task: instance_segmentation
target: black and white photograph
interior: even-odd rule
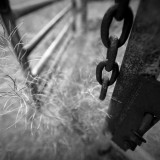
[[[160,44],[160,0],[0,0],[0,160],[160,160]]]

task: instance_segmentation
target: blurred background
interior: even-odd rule
[[[102,130],[106,116],[108,116],[107,111],[109,103],[113,90],[114,86],[110,87],[105,101],[98,100],[100,90],[100,86],[96,80],[95,75],[96,66],[100,61],[105,59],[106,55],[106,49],[101,42],[100,33],[101,20],[109,7],[114,4],[114,0],[92,1],[87,4],[86,22],[83,24],[81,18],[81,1],[77,0],[76,31],[72,40],[63,53],[56,67],[51,78],[48,82],[48,88],[43,97],[44,104],[40,110],[37,110],[28,89],[25,84],[26,79],[16,57],[7,34],[2,25],[0,31],[0,46],[1,50],[0,61],[0,84],[1,82],[0,92],[0,159],[5,160],[39,160],[44,159],[49,160],[84,159],[89,160],[96,159],[124,159],[123,154],[118,151],[113,149],[107,153],[104,157],[98,155],[97,150],[102,147],[108,147],[109,139],[109,135],[105,138],[102,134]],[[62,0],[20,18],[17,21],[15,29],[19,31],[23,45],[27,45],[37,34],[48,23],[63,9],[70,3],[70,0]],[[69,13],[63,20],[58,23],[32,52],[29,57],[30,68],[34,68],[47,49],[52,43],[68,21],[71,13]],[[160,157],[158,152],[159,148],[159,127],[155,127],[148,136],[149,143],[142,146],[148,152],[157,159]],[[22,7],[33,2],[38,2],[38,0],[10,0],[11,8]],[[113,21],[110,32],[119,36],[121,33],[122,22]],[[41,77],[45,82],[45,74],[47,74],[50,67],[55,59],[56,51],[45,66],[45,70]],[[118,50],[117,62],[121,64],[127,43]],[[139,0],[132,0],[130,5],[135,15],[138,7]],[[10,37],[14,37],[14,33]]]

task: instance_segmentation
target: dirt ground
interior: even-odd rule
[[[31,98],[25,85],[25,78],[15,57],[8,43],[8,41],[2,38],[3,44],[0,44],[2,47],[0,62],[0,79],[1,85],[0,90],[1,98],[0,102],[1,106],[0,121],[0,159],[5,160],[38,160],[45,159],[49,160],[53,159],[58,160],[75,159],[79,160],[116,159],[125,159],[122,154],[117,151],[110,151],[103,157],[98,155],[97,150],[102,147],[106,149],[109,139],[102,135],[102,131],[104,120],[107,115],[107,110],[114,86],[109,88],[106,100],[102,102],[98,99],[100,87],[95,78],[95,70],[97,63],[105,58],[106,50],[102,44],[100,37],[100,28],[101,20],[105,12],[114,1],[105,1],[90,3],[88,7],[88,20],[87,33],[83,34],[76,33],[74,38],[68,48],[65,52],[61,61],[59,69],[52,77],[51,94],[44,95],[44,105],[41,109],[41,112],[37,112],[34,106],[34,102]],[[48,7],[22,18],[18,21],[20,33],[25,44],[29,42],[43,26],[63,8],[69,1],[64,1]],[[44,39],[40,46],[35,49],[30,57],[31,66],[34,66],[60,31],[67,19],[65,19]],[[155,126],[155,129],[148,135],[150,144],[142,146],[157,159],[160,157],[158,150],[158,142],[160,137],[157,133],[159,127]],[[115,34],[120,34],[121,24],[114,22],[111,31]],[[126,44],[119,50],[117,62],[121,64]],[[12,0],[11,5],[22,3],[26,0]],[[132,1],[132,6],[135,14],[137,6],[137,1]],[[54,60],[54,56],[50,61]],[[1,36],[3,37],[3,32]]]

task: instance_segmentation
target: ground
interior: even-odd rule
[[[107,110],[114,86],[110,87],[105,101],[101,102],[98,98],[100,90],[100,86],[95,78],[95,70],[97,63],[105,58],[106,49],[102,44],[100,37],[100,28],[101,20],[105,12],[113,2],[111,1],[107,1],[103,2],[96,2],[89,4],[88,23],[88,32],[84,34],[75,33],[75,37],[64,54],[57,72],[53,75],[51,80],[52,84],[49,83],[49,90],[44,96],[44,105],[39,112],[36,111],[34,102],[33,102],[28,90],[25,86],[25,78],[7,40],[3,38],[5,36],[1,32],[1,43],[2,51],[0,62],[1,88],[0,92],[1,94],[0,133],[0,156],[2,160],[6,160],[11,159],[16,160],[53,159],[59,160],[74,159],[91,159],[91,160],[100,158],[97,152],[99,148],[103,147],[110,152],[100,159],[124,159],[123,155],[117,151],[111,151],[107,145],[110,137],[104,137],[102,134],[102,130],[105,118],[107,116]],[[42,27],[64,7],[69,1],[64,1],[36,12],[20,19],[17,24],[19,24],[20,33],[23,38],[24,43],[28,43]],[[67,20],[64,20],[50,33],[40,46],[35,49],[30,57],[31,66],[35,65],[50,44],[59,32]],[[121,24],[114,22],[111,31],[115,34],[120,34]],[[120,65],[122,60],[126,44],[119,50],[117,61]],[[150,149],[153,145],[148,146],[143,146],[158,158],[159,156],[154,149]],[[22,0],[13,0],[11,5],[22,3]],[[135,13],[137,4],[137,3],[136,2],[132,4]],[[150,133],[152,143],[156,141]],[[48,65],[44,74],[45,75],[50,65]],[[51,63],[54,59],[54,55],[50,61],[50,62]]]

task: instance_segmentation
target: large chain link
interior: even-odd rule
[[[110,7],[108,11],[105,14],[102,21],[101,28],[101,38],[103,43],[106,48],[108,48],[107,53],[106,60],[101,62],[97,65],[96,72],[96,78],[98,82],[102,85],[101,91],[99,99],[102,100],[104,100],[105,99],[108,87],[109,86],[113,84],[116,81],[119,74],[119,67],[116,61],[116,59],[119,46],[120,47],[125,43],[128,38],[129,34],[130,33],[133,21],[133,14],[131,8],[127,5],[129,5],[129,0],[115,0],[116,4],[114,6]],[[117,21],[121,21],[124,20],[123,24],[122,31],[120,38],[119,38],[115,36],[110,36],[109,38],[109,31],[112,21],[114,17]],[[109,78],[105,76],[102,75],[103,69],[104,69],[108,72],[112,71],[111,78]]]

